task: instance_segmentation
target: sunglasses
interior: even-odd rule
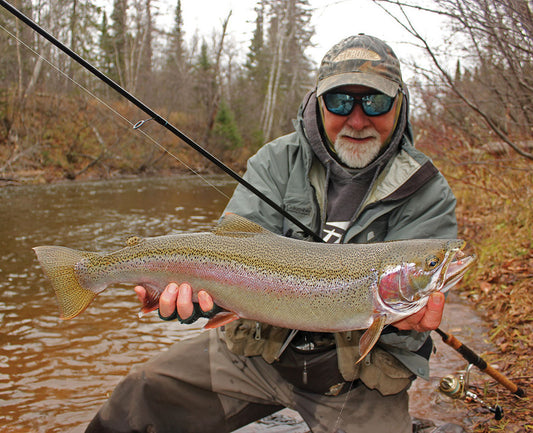
[[[356,103],[360,104],[364,113],[368,116],[379,116],[389,112],[394,104],[395,97],[391,97],[382,93],[369,94],[365,95],[359,95],[347,93],[339,93],[331,92],[323,95],[323,99],[326,109],[331,113],[342,116],[347,116],[354,110]]]

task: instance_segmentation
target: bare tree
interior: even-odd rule
[[[207,121],[207,125],[204,139],[207,143],[210,134],[212,132],[219,107],[222,92],[221,89],[221,59],[224,47],[224,41],[226,37],[228,24],[233,11],[230,11],[227,16],[222,25],[222,30],[218,44],[216,48],[215,59],[211,84],[213,91],[213,96],[208,107],[209,111]]]
[[[373,0],[420,42],[436,68],[443,84],[480,118],[488,125],[492,134],[505,143],[520,155],[533,160],[533,154],[530,150],[533,127],[533,18],[531,7],[526,0],[434,0],[429,7],[413,1]],[[448,18],[452,34],[461,36],[471,69],[468,80],[458,80],[451,74],[439,55],[437,48],[430,45],[411,22],[410,15],[414,11],[423,11],[438,14]],[[394,12],[383,5],[396,7]]]
[[[261,126],[264,136],[267,140],[271,138],[272,134],[272,127],[278,92],[283,63],[285,58],[285,54],[287,42],[290,37],[288,21],[289,15],[288,6],[288,2],[282,2],[279,13],[274,18],[271,22],[271,27],[270,32],[272,36],[271,41],[273,48],[271,66],[269,73],[269,78],[267,90],[264,101],[261,119]]]
[[[310,64],[304,53],[307,47],[311,45],[310,40],[314,31],[310,25],[310,8],[307,0],[276,0],[271,2],[270,7],[271,11],[268,43],[270,59],[270,69],[268,73],[268,82],[261,117],[261,127],[265,139],[269,139],[278,134],[284,132],[285,126],[290,124],[290,117],[301,101],[302,94],[302,87],[308,88]],[[273,127],[276,116],[280,121],[277,130]]]

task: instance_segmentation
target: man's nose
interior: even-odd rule
[[[364,113],[361,104],[356,104],[352,112],[348,116],[346,123],[354,129],[359,130],[363,129],[371,124],[369,117]]]

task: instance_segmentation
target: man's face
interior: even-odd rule
[[[328,111],[322,102],[324,125],[326,133],[341,161],[351,168],[362,168],[371,163],[378,155],[383,145],[392,133],[395,123],[397,97],[391,110],[383,115],[375,116],[367,116],[358,102],[348,116],[337,115]],[[373,89],[358,85],[350,85],[334,89],[338,93],[345,92],[356,95],[365,95],[377,92]]]

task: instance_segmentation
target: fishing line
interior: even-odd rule
[[[231,199],[227,194],[180,158],[160,143],[153,137],[142,129],[141,128],[146,122],[152,119],[141,120],[135,123],[135,124],[102,99],[68,75],[46,58],[37,52],[23,41],[0,24],[0,29],[1,29],[31,52],[36,56],[46,62],[50,67],[77,86],[104,106],[114,114],[120,118],[134,129],[143,135],[154,144],[193,173],[202,179],[207,184],[227,199]]]
[[[323,242],[322,238],[312,230],[289,213],[265,194],[260,191],[217,158],[155,112],[88,62],[66,46],[17,9],[4,0],[0,0],[0,5],[70,57],[72,59],[116,91],[125,98],[147,114],[156,122],[171,132],[180,139],[214,164],[255,195],[298,227],[307,235],[311,237],[316,241]]]

